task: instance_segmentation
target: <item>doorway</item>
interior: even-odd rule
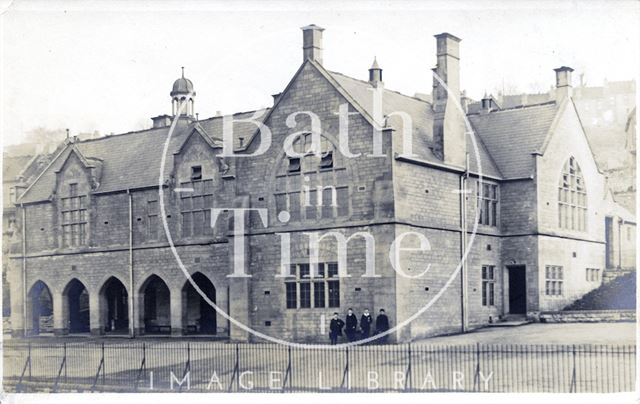
[[[511,266],[507,267],[508,271],[508,276],[509,310],[509,314],[526,314],[526,268],[523,264],[518,266]]]

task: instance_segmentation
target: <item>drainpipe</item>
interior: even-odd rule
[[[622,219],[619,219],[618,222],[618,268],[621,269],[622,267],[622,229],[623,223],[624,223]]]
[[[22,292],[23,308],[22,306],[23,314],[23,336],[26,337],[27,335],[27,293],[26,286],[27,288],[26,279],[26,217],[26,212],[24,208],[24,204],[21,202],[22,222]]]
[[[135,316],[134,305],[134,294],[135,288],[134,288],[133,265],[133,218],[132,195],[129,188],[127,191],[128,203],[129,225],[129,255],[128,259],[129,273],[129,279],[130,291],[128,295],[129,299],[129,314],[129,335],[132,339],[135,335],[135,328],[134,320]]]
[[[460,246],[460,258],[461,268],[460,272],[461,276],[461,332],[466,332],[468,328],[468,321],[467,310],[468,306],[467,285],[467,266],[465,254],[465,250],[467,245],[467,187],[466,183],[469,176],[469,155],[467,152],[466,156],[465,167],[465,171],[460,177],[460,187],[459,191],[460,195],[460,209],[461,213],[460,218],[461,229]]]

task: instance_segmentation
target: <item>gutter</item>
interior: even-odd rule
[[[467,185],[466,183],[469,176],[469,155],[467,152],[465,163],[465,169],[460,178],[459,192],[460,196],[460,223],[461,229],[460,236],[460,240],[461,288],[461,332],[464,333],[468,330],[468,314],[467,316],[468,306],[467,279],[467,265],[465,251],[467,244]]]
[[[22,299],[23,303],[22,307],[23,315],[23,336],[26,337],[27,335],[27,293],[26,286],[27,288],[26,277],[26,269],[27,265],[26,258],[26,211],[24,208],[23,204],[21,204],[22,216]]]
[[[460,167],[443,164],[401,154],[395,153],[394,156],[395,160],[432,168],[434,168],[449,172],[461,174],[468,178],[472,176],[475,177],[481,177],[499,182],[532,180],[534,178],[531,176],[508,178],[502,178],[490,175],[482,174],[470,171],[467,163],[467,167]]]
[[[130,291],[128,295],[129,335],[132,339],[135,335],[134,314],[134,288],[133,265],[133,218],[132,195],[129,189],[127,189],[128,201],[129,229],[129,247],[128,249],[129,253],[128,257],[129,277],[129,281]]]

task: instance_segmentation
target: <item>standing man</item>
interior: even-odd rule
[[[345,333],[349,342],[355,341],[356,337],[356,333],[358,321],[356,316],[351,308],[349,308],[348,313],[346,317],[346,322]]]
[[[342,329],[345,324],[339,317],[337,312],[333,312],[333,317],[330,322],[330,337],[331,345],[335,345],[337,342],[338,336],[342,334]]]
[[[373,321],[373,320],[369,312],[368,308],[365,308],[360,320],[360,326],[362,333],[361,338],[365,339],[369,338],[370,334],[371,325]]]
[[[384,309],[380,309],[379,314],[376,319],[376,334],[379,334],[385,332],[390,329],[389,328],[389,321]],[[385,335],[379,338],[380,343],[386,343],[388,335]]]

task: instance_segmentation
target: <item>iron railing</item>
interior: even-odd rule
[[[48,343],[44,341],[9,340],[4,342],[4,386],[10,391],[80,391],[147,392],[151,391],[250,392],[349,391],[358,392],[407,391],[526,392],[622,392],[634,390],[636,345],[436,345],[424,343],[329,348],[316,346],[304,348],[270,344],[240,344],[200,341],[125,341]]]

